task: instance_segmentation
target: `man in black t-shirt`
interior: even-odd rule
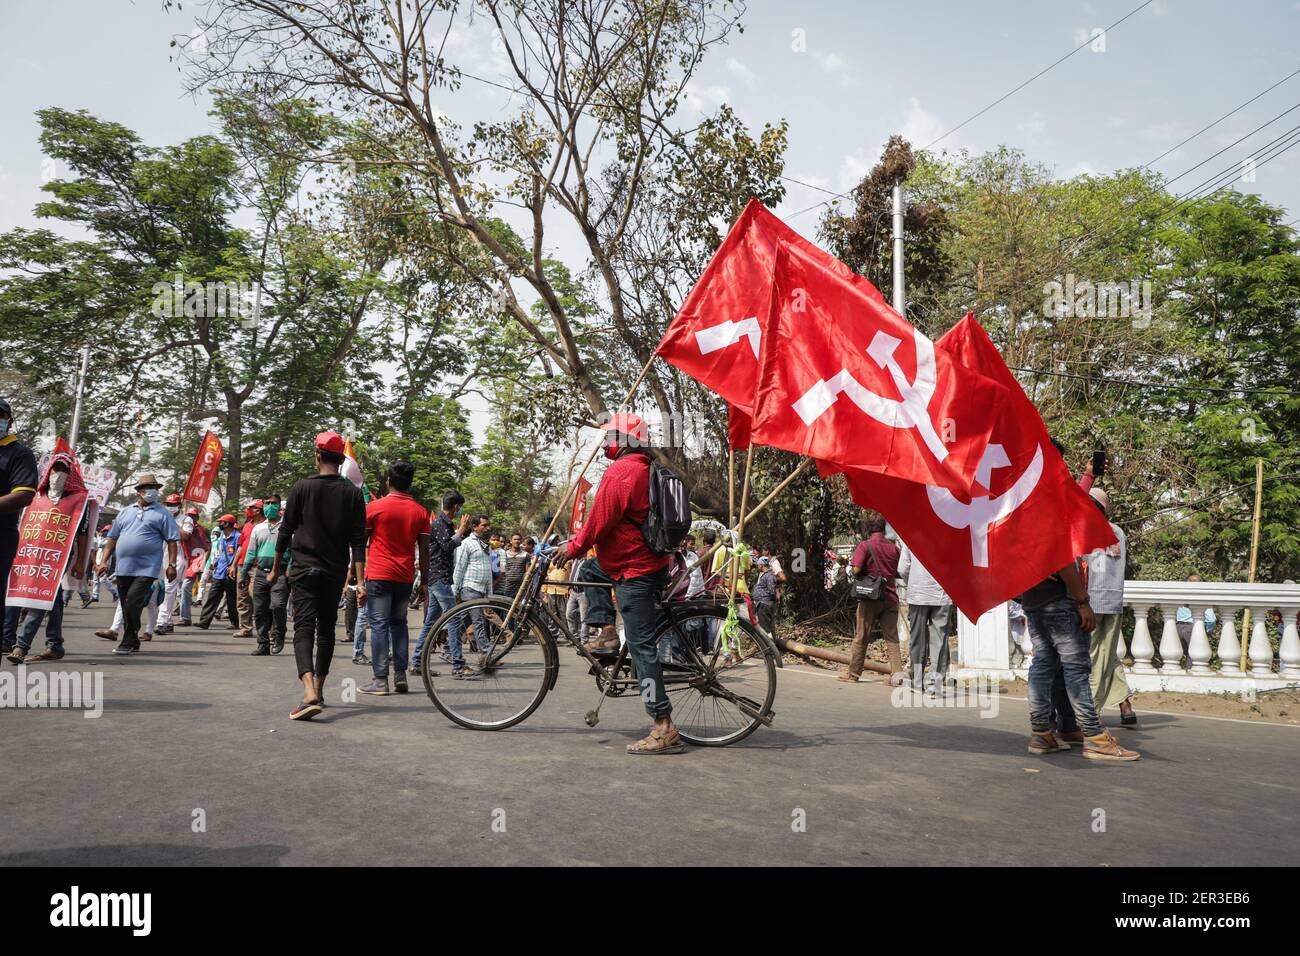
[[[272,567],[265,580],[268,587],[274,586],[291,546],[294,559],[288,569],[294,629],[293,642],[298,674],[304,688],[303,702],[290,713],[291,719],[311,719],[322,711],[323,684],[330,670],[338,608],[351,557],[355,581],[365,581],[366,504],[360,490],[339,472],[344,460],[344,440],[336,432],[321,432],[315,439],[317,475],[297,481],[285,500],[284,516],[277,536]],[[358,589],[358,604],[364,606],[364,590]]]
[[[5,594],[9,575],[18,547],[19,519],[22,511],[34,499],[39,477],[35,458],[30,448],[19,441],[13,430],[14,421],[11,407],[6,400],[0,398],[0,622],[5,618]]]

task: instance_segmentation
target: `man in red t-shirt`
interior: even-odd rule
[[[415,572],[415,555],[418,549],[420,573],[420,599],[427,599],[429,520],[428,512],[408,494],[414,475],[414,465],[398,459],[390,465],[388,473],[389,492],[385,497],[371,501],[366,507],[366,528],[369,544],[365,578],[365,610],[371,630],[373,680],[358,690],[363,693],[382,696],[388,694],[388,656],[391,647],[394,669],[394,687],[398,694],[408,691],[407,675],[409,638],[407,619]]]
[[[636,676],[643,688],[653,685],[653,697],[641,694],[654,724],[649,735],[626,749],[631,754],[660,754],[681,752],[683,744],[671,717],[672,706],[666,692],[654,634],[658,616],[658,597],[668,578],[669,556],[656,554],[648,547],[642,528],[649,510],[649,431],[641,417],[619,411],[603,427],[606,432],[605,456],[612,459],[599,484],[590,514],[578,534],[567,543],[567,558],[575,558],[595,546],[597,559],[584,563],[583,579],[612,582]],[[589,597],[589,624],[612,624],[614,620],[598,620],[598,589],[593,589]]]

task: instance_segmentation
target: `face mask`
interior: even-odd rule
[[[279,514],[279,505],[273,504],[268,504],[265,507],[263,512],[266,518],[271,521],[276,520]]]
[[[174,516],[179,516],[181,510],[179,506],[175,506],[168,509],[170,513]]]
[[[67,477],[66,473],[55,471],[50,474],[49,479],[48,493],[51,500],[57,501],[61,496],[65,488]]]
[[[160,497],[160,490],[156,488],[143,489],[142,495],[145,503],[149,504],[156,503]]]
[[[617,458],[620,450],[620,445],[616,442],[611,442],[604,446],[603,451],[606,457],[612,460]]]

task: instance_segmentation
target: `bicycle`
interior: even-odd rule
[[[425,654],[419,665],[426,692],[439,711],[456,724],[474,730],[497,731],[518,725],[538,708],[559,677],[559,640],[567,640],[589,667],[601,696],[595,708],[585,715],[587,726],[597,726],[600,708],[607,697],[642,696],[625,642],[617,649],[591,649],[581,642],[541,597],[543,583],[568,587],[610,587],[597,582],[545,581],[558,546],[538,551],[511,613],[512,599],[490,596],[459,603],[435,620],[430,637],[433,647],[442,643],[454,626],[468,658],[477,650],[481,667],[473,678],[458,678],[435,667],[434,654]],[[771,637],[741,615],[728,624],[728,604],[724,599],[665,600],[661,593],[655,639],[663,664],[665,689],[673,705],[673,719],[684,742],[699,746],[726,746],[743,740],[761,725],[771,726],[780,655]],[[719,661],[725,645],[729,655]],[[672,594],[674,581],[663,592]]]

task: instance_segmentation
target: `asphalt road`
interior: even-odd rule
[[[974,709],[899,707],[883,683],[840,684],[826,673],[791,667],[780,672],[775,724],[736,746],[652,759],[625,756],[624,746],[644,733],[645,717],[637,700],[610,700],[596,730],[581,721],[597,692],[572,650],[563,651],[560,684],[530,720],[509,732],[479,733],[449,724],[422,693],[338,703],[342,679],[369,677],[341,644],[329,680],[330,708],[312,723],[291,722],[286,715],[299,697],[292,656],[251,658],[252,642],[186,628],[152,642],[137,656],[119,660],[90,632],[110,620],[112,605],[68,610],[65,669],[104,673],[105,703],[98,720],[72,710],[0,709],[5,747],[0,786],[0,864],[134,865],[562,864],[1295,865],[1300,854],[1300,728],[1148,714],[1137,729],[1115,729],[1124,743],[1144,753],[1138,764],[1100,764],[1072,754],[1028,756],[1026,704],[1000,697],[996,717]]]

